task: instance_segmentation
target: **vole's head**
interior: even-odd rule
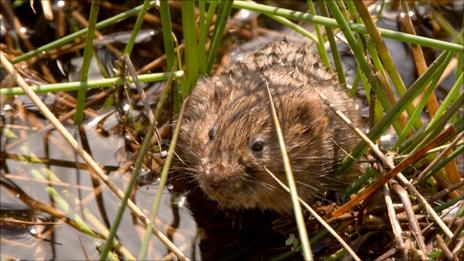
[[[222,78],[219,82],[201,81],[194,91],[188,105],[182,130],[179,148],[181,158],[207,196],[216,201],[221,207],[237,209],[251,208],[272,209],[281,212],[288,210],[291,205],[287,192],[280,187],[267,172],[266,167],[286,184],[281,154],[270,109],[268,94],[263,80],[249,79],[239,84],[245,84],[248,88],[239,88],[229,85],[238,83],[232,83]],[[314,94],[309,94],[294,89],[290,90],[283,86],[271,86],[278,117],[300,194],[316,194],[321,191],[320,179],[326,172],[323,160],[324,152],[322,152],[326,137],[324,130],[327,125],[327,118],[321,103]]]

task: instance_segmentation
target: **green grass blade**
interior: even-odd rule
[[[331,66],[327,51],[326,50],[324,45],[324,41],[320,28],[318,24],[314,24],[314,30],[316,31],[317,39],[318,39],[317,44],[317,49],[323,63],[329,68],[331,68]],[[314,5],[313,0],[307,0],[308,8],[309,6],[309,11],[311,15],[316,15],[316,10]]]
[[[464,145],[461,144],[460,146],[457,146],[455,150],[446,157],[444,158],[426,174],[422,179],[422,180],[426,180],[435,174],[451,161],[455,159],[464,152]]]
[[[199,66],[199,70],[200,74],[205,74],[206,72],[206,55],[205,44],[206,42],[209,29],[206,24],[207,23],[206,18],[206,0],[199,0],[199,41],[198,48],[199,52],[198,56]]]
[[[184,68],[185,76],[182,83],[181,92],[183,99],[189,94],[191,89],[196,82],[197,78],[199,74],[198,55],[198,46],[196,34],[195,13],[195,7],[193,1],[181,1],[181,10],[182,26],[184,37],[185,46],[184,53]]]
[[[390,78],[394,84],[399,95],[402,96],[406,91],[406,87],[394,63],[386,46],[381,38],[380,34],[364,2],[362,1],[354,1],[354,4],[362,19],[372,41],[381,60],[386,72],[389,74]],[[413,115],[415,109],[411,102],[411,104],[407,105],[406,109],[409,115]],[[412,122],[416,128],[420,128],[422,125],[419,119]]]
[[[90,80],[84,83],[78,82],[70,82],[51,84],[38,85],[34,86],[30,86],[30,89],[37,94],[41,94],[50,92],[69,91],[75,91],[79,89],[82,85],[87,89],[96,88],[104,88],[111,87],[114,85],[123,85],[125,81],[117,76],[113,78],[102,79],[96,80]],[[175,79],[183,77],[184,73],[183,71],[174,71],[173,73],[166,72],[162,73],[156,73],[140,75],[138,77],[141,83],[150,83],[167,80],[171,74],[173,74]],[[17,95],[24,95],[25,93],[21,87],[13,87],[11,88],[4,88],[0,89],[0,95],[10,96]],[[128,82],[132,82],[132,80],[129,76],[126,80]]]
[[[413,124],[413,120],[415,117],[418,121],[420,119],[420,115],[426,104],[429,97],[435,89],[436,86],[440,78],[440,77],[448,65],[447,63],[443,63],[437,70],[438,73],[436,75],[433,79],[427,90],[423,96],[420,102],[420,103],[413,114],[411,118],[400,134],[398,139],[394,147],[395,148],[397,148],[402,145],[402,144],[407,137],[407,135],[412,128]]]
[[[282,132],[275,108],[271,92],[266,81],[266,84],[270,106],[274,124],[278,139],[286,176],[290,193],[292,203],[295,217],[297,224],[299,235],[300,240],[302,243],[302,247],[303,253],[305,260],[313,260],[310,243],[308,239],[308,235],[306,229],[305,220],[304,220],[300,204],[298,198],[297,190],[291,167],[289,158],[287,153],[283,136]]]
[[[459,97],[446,111],[442,116],[438,117],[435,121],[431,121],[428,126],[424,133],[409,146],[404,150],[400,153],[406,153],[410,152],[413,153],[422,147],[422,146],[435,137],[444,129],[448,121],[457,113],[464,103],[464,92]]]
[[[326,34],[329,41],[330,46],[335,67],[340,84],[345,88],[347,87],[345,75],[343,67],[341,60],[341,57],[338,51],[333,31],[330,27],[326,27]],[[322,15],[328,17],[329,15],[325,1],[319,0],[317,0],[318,5]]]
[[[151,223],[157,216],[161,200],[161,197],[168,178],[168,174],[170,169],[171,163],[175,153],[174,151],[176,146],[182,120],[188,98],[184,102],[184,104],[181,109],[176,126],[173,133],[169,147],[168,153],[160,175],[160,179],[155,197],[153,201],[152,208],[149,219]],[[147,227],[145,233],[139,253],[138,260],[145,260],[148,249],[148,245],[152,236],[151,229],[150,227]]]
[[[124,53],[130,55],[132,51],[135,44],[136,37],[140,30],[143,22],[144,21],[144,17],[147,11],[150,7],[150,0],[144,0],[144,2],[141,9],[139,13],[136,21],[133,27],[130,37],[126,46],[124,50]]]
[[[41,54],[47,51],[58,48],[68,43],[73,41],[77,38],[84,36],[87,32],[89,28],[84,28],[84,29],[68,35],[52,42],[51,42],[22,55],[15,57],[12,61],[12,63],[16,63],[27,60],[31,58]],[[138,6],[126,11],[112,17],[104,20],[100,22],[95,25],[95,29],[98,30],[104,28],[122,21],[138,13],[141,9],[142,5]],[[153,0],[150,4],[150,8],[155,7],[155,3]]]
[[[282,24],[306,37],[315,42],[318,43],[318,40],[316,36],[302,27],[283,17],[279,16],[272,15],[268,14],[264,14],[267,16]]]
[[[399,115],[412,100],[425,86],[433,76],[437,73],[437,69],[444,63],[448,63],[452,57],[452,53],[449,51],[444,51],[429,67],[410,87],[407,91],[400,99],[369,132],[368,137],[372,140],[377,140],[380,136]],[[353,161],[353,158],[358,159],[367,149],[367,144],[362,142],[356,146],[352,152],[350,157],[345,157],[336,173],[338,175],[345,172],[351,165]]]
[[[173,81],[173,77],[171,76],[165,86],[157,104],[154,115],[154,121],[150,124],[148,132],[146,133],[139,151],[138,152],[133,171],[131,173],[131,177],[128,184],[123,198],[121,201],[117,214],[113,223],[109,234],[102,251],[100,255],[100,260],[105,260],[107,255],[111,249],[113,245],[113,240],[116,235],[117,230],[120,224],[123,214],[125,210],[130,196],[133,189],[142,165],[146,152],[151,148],[151,144],[152,138],[155,132],[157,122],[162,114],[163,109],[167,101],[167,98],[172,86]],[[147,228],[151,230],[151,224],[147,224]]]
[[[443,102],[442,102],[440,106],[431,120],[429,124],[431,125],[441,117],[445,112],[449,105],[453,102],[458,99],[459,95],[463,90],[464,78],[464,73],[462,70],[460,74],[455,83]]]
[[[95,34],[95,27],[98,16],[99,8],[99,0],[92,0],[92,2],[89,17],[89,23],[86,40],[84,51],[83,63],[81,68],[81,72],[80,81],[83,83],[87,82],[88,78],[88,73],[93,53],[93,41]],[[74,117],[74,122],[79,125],[83,119],[83,113],[85,101],[86,91],[87,90],[84,85],[82,85],[78,90],[76,105],[76,111]]]
[[[215,62],[217,53],[219,49],[223,36],[224,30],[228,20],[232,7],[233,1],[227,1],[227,0],[222,2],[222,9],[220,15],[216,24],[215,32],[214,36],[209,53],[207,61],[206,72],[208,73],[210,72],[212,67]]]
[[[169,5],[167,0],[160,1],[160,3],[161,28],[163,37],[163,42],[166,56],[167,68],[168,71],[172,71],[175,63],[176,54],[174,48],[174,37],[172,29],[172,25]],[[174,83],[173,90],[173,111],[176,112],[180,109],[181,98],[181,94],[178,85]]]
[[[282,16],[289,19],[306,21],[332,27],[339,27],[337,20],[321,16],[313,15],[283,8],[279,8],[245,1],[234,0],[233,7],[239,9],[245,9],[265,13]],[[412,43],[433,48],[445,50],[460,53],[464,53],[464,46],[457,44],[430,38],[418,36],[387,29],[378,28],[382,36],[386,38],[393,39],[404,42]],[[353,23],[348,26],[354,31],[360,33],[368,33],[364,25]]]

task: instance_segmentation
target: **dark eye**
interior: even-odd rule
[[[217,129],[216,127],[212,127],[209,131],[208,134],[209,140],[212,140],[214,137],[216,133]]]
[[[263,150],[264,146],[264,142],[260,140],[256,141],[252,144],[251,150],[255,152],[259,152]]]

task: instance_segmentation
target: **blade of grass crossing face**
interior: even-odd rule
[[[273,101],[272,95],[267,82],[265,82],[268,94],[269,102],[272,116],[279,143],[279,146],[281,153],[288,184],[290,190],[290,194],[293,208],[298,229],[300,241],[302,242],[302,247],[303,253],[305,260],[313,260],[310,243],[308,239],[308,235],[306,229],[306,227],[298,197],[296,185],[293,175],[290,163],[286,149],[284,140],[282,132]]]
[[[88,73],[90,65],[93,52],[93,41],[95,33],[95,25],[97,20],[99,9],[99,0],[92,0],[92,2],[89,17],[89,24],[84,51],[83,63],[81,68],[81,72],[80,79],[81,83],[87,82],[88,78]],[[76,112],[74,118],[74,122],[79,125],[83,119],[83,113],[85,101],[86,91],[86,87],[82,84],[78,91],[76,105]]]

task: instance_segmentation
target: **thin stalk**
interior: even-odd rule
[[[83,209],[84,213],[84,217],[90,221],[89,225],[85,223],[83,218],[81,218],[58,192],[54,187],[50,186],[52,184],[66,184],[60,180],[53,171],[46,167],[38,169],[30,164],[29,166],[31,176],[36,180],[44,182],[44,184],[48,184],[46,190],[65,212],[70,219],[74,221],[77,229],[90,236],[94,239],[95,246],[99,246],[100,242],[95,239],[101,239],[107,236],[108,232],[107,228],[105,226],[101,225],[97,218],[86,208]],[[45,164],[42,160],[25,146],[24,145],[19,148],[21,155],[18,155],[18,159],[22,162],[27,163],[32,163]],[[117,242],[117,250],[121,252],[127,260],[135,260],[131,253]],[[65,194],[69,200],[74,200],[75,205],[79,204],[79,200],[71,195],[67,195],[69,191],[66,189],[61,191],[61,194]],[[99,229],[100,231],[91,228],[90,224],[95,228]],[[111,253],[112,257],[116,257],[113,253]],[[62,218],[58,216],[54,216],[57,218]]]
[[[370,39],[365,39],[365,44],[367,47],[368,52],[375,67],[378,71],[383,77],[384,78],[387,85],[383,88],[388,92],[387,97],[394,96],[393,94],[388,94],[393,92],[391,92],[391,87],[384,69],[379,57],[378,57],[377,53],[374,48],[371,41],[368,40]],[[347,6],[352,16],[356,16],[356,10],[352,0],[348,1],[347,2]],[[361,37],[366,38],[368,38],[358,33],[358,45],[362,48],[364,49],[364,45],[362,40]],[[356,22],[360,24],[363,24],[362,19],[358,18],[356,18]],[[393,100],[389,98],[390,102],[391,101]]]
[[[331,66],[327,52],[324,45],[324,41],[320,28],[318,24],[314,24],[314,29],[316,32],[317,37],[318,41],[316,42],[317,44],[318,51],[322,61],[328,68],[331,68]],[[309,13],[312,15],[316,15],[316,12],[313,0],[307,0],[307,2],[309,9]]]
[[[425,173],[424,177],[420,180],[417,182],[421,182],[421,180],[426,180],[432,176],[440,170],[445,166],[451,161],[455,159],[459,156],[464,152],[464,146],[461,142],[461,145],[456,147],[456,149],[446,157],[441,160],[438,164],[432,167],[428,173]]]
[[[205,45],[209,29],[206,25],[206,0],[199,0],[199,36],[198,51],[199,49],[198,59],[200,68],[199,69],[200,74],[205,74],[206,72],[206,54]]]
[[[200,0],[200,25],[199,44],[198,49],[199,47],[199,54],[200,74],[207,74],[207,63],[206,44],[208,37],[209,29],[211,25],[217,7],[220,1],[211,1],[210,0],[206,17],[202,17],[202,8],[205,8],[205,0]]]
[[[457,54],[457,61],[458,61],[456,69],[456,79],[458,78],[459,74],[459,73],[464,71],[464,52]],[[461,45],[464,45],[464,29],[463,29],[457,39],[456,42]],[[464,28],[464,15],[462,23],[461,28]]]
[[[303,257],[304,255],[305,260],[313,260],[310,243],[308,239],[308,235],[306,229],[305,221],[303,216],[300,204],[298,200],[298,195],[296,185],[292,171],[289,158],[287,153],[283,136],[280,125],[274,105],[272,96],[269,87],[265,81],[266,84],[270,106],[274,124],[278,139],[283,162],[286,175],[294,212],[299,234],[299,238],[302,243]]]
[[[147,11],[150,7],[151,1],[149,0],[144,0],[144,2],[140,11],[137,17],[137,19],[132,29],[132,31],[129,39],[124,50],[124,53],[130,56],[131,53],[135,44],[135,41],[139,31],[140,31],[145,15]]]
[[[299,33],[305,37],[309,38],[309,39],[318,43],[318,40],[316,36],[302,27],[283,17],[279,16],[272,15],[268,14],[264,14],[267,16],[282,24],[291,29]]]
[[[167,67],[167,71],[172,71],[174,66],[175,62],[176,55],[174,47],[174,37],[172,29],[172,25],[170,12],[169,5],[167,0],[162,0],[160,3],[161,28],[163,37],[163,42],[165,51]],[[178,84],[174,83],[172,95],[173,95],[173,111],[177,112],[180,107],[181,101],[181,95]]]
[[[69,218],[76,222],[80,229],[80,231],[94,238],[98,237],[97,236],[94,232],[82,219],[69,205],[53,187],[47,187],[46,189],[47,191],[58,205],[64,212]]]
[[[337,76],[341,85],[346,88],[346,80],[344,71],[343,66],[341,61],[341,57],[338,51],[333,31],[330,27],[326,27],[326,34],[329,41],[330,46],[335,67],[337,74]],[[322,15],[328,17],[329,17],[329,15],[325,1],[319,0],[317,0],[318,5]]]
[[[104,88],[111,87],[115,85],[124,85],[125,81],[132,82],[132,79],[129,77],[124,80],[118,77],[103,79],[95,80],[90,80],[83,84],[80,82],[69,82],[53,84],[38,85],[34,86],[30,86],[30,89],[36,93],[36,94],[40,94],[52,92],[67,91],[75,91],[79,89],[82,85],[87,89],[98,88]],[[175,79],[183,77],[184,73],[183,71],[175,71],[172,73],[167,72],[161,73],[156,73],[140,75],[138,77],[141,83],[150,83],[162,81],[166,80],[170,77],[171,73]],[[20,87],[14,87],[10,88],[6,88],[0,89],[0,95],[10,96],[17,95],[23,95],[25,94],[24,90]]]
[[[464,103],[464,93],[462,93],[455,103],[450,106],[444,114],[435,121],[429,123],[429,124],[423,135],[414,142],[407,148],[409,149],[403,152],[409,152],[413,153],[434,137],[439,134],[446,125],[449,120],[457,113]]]
[[[357,90],[358,87],[361,79],[361,71],[359,70],[358,69],[355,75],[354,79],[351,86],[350,95],[354,97],[356,96]],[[370,98],[367,98],[368,96],[366,92],[366,98],[368,102],[369,104],[370,102]]]
[[[368,136],[371,140],[375,140],[379,138],[382,133],[383,133],[405,108],[407,104],[411,102],[414,97],[423,89],[428,82],[437,72],[437,68],[439,68],[441,64],[446,63],[452,58],[452,54],[449,50],[441,54],[431,65],[424,74],[421,75],[410,87],[407,91],[400,99],[369,132]],[[336,173],[338,174],[343,173],[350,167],[353,161],[353,158],[356,159],[360,157],[367,149],[367,143],[361,142],[356,146],[350,154],[351,156],[344,159],[340,165]]]
[[[348,16],[348,14],[345,6],[342,0],[336,0],[340,10],[345,20],[348,21],[350,20]]]
[[[459,92],[462,87],[463,75],[464,73],[461,73],[461,76],[455,84],[445,99],[442,103],[432,119],[429,122],[426,129],[420,133],[413,136],[409,139],[404,142],[400,148],[399,151],[403,153],[407,153],[416,148],[418,143],[426,137],[431,137],[430,132],[446,123],[447,120],[451,117],[450,113],[451,107],[446,111],[450,103],[458,99]],[[454,105],[458,110],[459,106],[459,103]],[[444,116],[446,119],[446,121],[443,121]],[[445,117],[446,113],[449,115]],[[439,124],[438,122],[442,122]],[[462,93],[461,98],[462,100]]]
[[[160,1],[160,5],[161,27],[163,38],[163,42],[166,56],[167,68],[170,72],[175,61],[175,55],[173,39],[172,30],[172,26],[169,6],[167,0],[163,0]]]
[[[418,120],[420,119],[420,115],[425,107],[428,101],[430,96],[433,92],[434,91],[440,77],[441,76],[437,74],[434,78],[429,86],[428,86],[426,91],[422,97],[422,98],[415,111],[402,131],[399,135],[398,139],[394,147],[396,149],[402,144],[407,137],[407,135],[412,128],[413,126],[413,122],[414,120]],[[438,70],[438,71],[443,72],[447,64],[443,64]]]
[[[96,233],[91,229],[73,209],[69,207],[69,205],[59,194],[56,189],[50,186],[47,186],[46,189],[49,194],[54,198],[58,205],[69,218],[74,221],[81,232],[85,234],[94,238],[98,237]],[[52,171],[47,171],[49,175],[48,174],[49,179],[45,178],[41,171],[32,165],[29,164],[29,172],[32,177],[36,180],[45,181],[57,181],[56,175],[54,175]],[[30,160],[36,163],[40,163],[40,159],[25,146],[22,146],[19,148],[22,154],[18,156],[19,161],[26,164]],[[24,155],[29,155],[30,158],[28,160]]]
[[[223,1],[222,4],[222,8],[221,13],[216,24],[215,32],[209,53],[207,61],[206,72],[210,73],[211,70],[214,63],[216,59],[216,56],[220,46],[223,36],[224,30],[226,26],[232,7],[233,1]]]
[[[371,167],[366,170],[364,174],[357,179],[351,184],[343,191],[342,202],[346,202],[349,198],[351,195],[356,193],[361,189],[363,185],[367,184],[368,180],[377,176],[378,176],[378,171]]]
[[[451,206],[462,200],[464,200],[464,193],[461,194],[461,195],[446,202],[434,208],[435,211],[438,212],[442,211],[442,210],[446,209]]]
[[[399,95],[402,96],[406,91],[406,87],[392,59],[388,50],[381,37],[380,33],[377,28],[364,2],[362,1],[353,1],[354,4],[362,19],[371,39],[373,42],[379,56],[386,71],[389,75]],[[412,103],[406,106],[406,110],[410,116],[413,115],[415,109]],[[421,121],[417,120],[413,122],[416,128],[420,128],[422,126]]]
[[[181,92],[182,97],[185,98],[189,94],[191,89],[195,83],[197,79],[199,73],[198,56],[198,46],[196,34],[195,13],[195,7],[193,1],[181,1],[181,10],[182,26],[184,37],[185,46],[184,53],[184,68],[185,76],[182,83]]]
[[[235,0],[233,4],[233,8],[244,9],[286,17],[288,19],[305,21],[331,27],[339,27],[337,20],[321,16],[308,14],[302,12],[270,6],[244,1]],[[383,37],[400,41],[417,44],[433,48],[445,50],[458,53],[464,53],[464,46],[457,44],[425,37],[418,36],[387,29],[377,28]],[[365,26],[357,23],[353,23],[348,26],[354,31],[360,33],[367,33]]]
[[[68,43],[73,41],[77,38],[84,36],[88,32],[88,27],[76,32],[44,45],[29,52],[18,56],[12,60],[12,64],[27,60],[31,58],[41,54],[47,51],[58,48]],[[142,5],[133,8],[112,17],[104,20],[100,22],[95,25],[95,29],[99,30],[122,21],[138,13],[141,9]],[[155,0],[150,3],[150,8],[155,7]]]
[[[170,77],[167,83],[157,104],[154,115],[154,121],[150,125],[149,129],[145,136],[141,147],[137,155],[133,170],[123,198],[122,199],[117,213],[106,242],[100,255],[100,260],[105,260],[107,254],[111,249],[113,244],[113,240],[116,234],[117,230],[119,226],[124,212],[128,203],[130,195],[132,195],[132,189],[133,189],[142,165],[146,152],[150,149],[151,145],[151,141],[156,129],[156,125],[162,113],[164,107],[173,82],[173,77]],[[151,219],[147,219],[147,227],[151,232],[152,221]]]
[[[100,180],[120,199],[124,198],[124,194],[108,177],[100,166],[93,159],[87,151],[83,150],[76,140],[42,101],[37,94],[30,90],[28,85],[22,76],[17,73],[14,67],[0,51],[0,62],[13,78],[23,89],[31,100],[61,135],[67,143],[87,164],[93,177]],[[152,225],[153,232],[169,249],[173,251],[180,260],[187,260],[184,254],[163,234]],[[144,224],[149,223],[148,219],[140,209],[130,199],[128,202],[128,206],[135,216]]]
[[[449,105],[453,102],[458,99],[460,92],[462,92],[463,88],[464,78],[464,73],[462,70],[460,74],[455,83],[443,102],[442,102],[440,106],[436,112],[433,118],[431,119],[429,124],[431,125],[441,117],[445,112]]]
[[[81,69],[80,82],[85,83],[88,79],[88,73],[93,53],[93,41],[95,34],[95,25],[98,17],[99,7],[99,0],[92,0],[92,2],[89,17],[89,22],[86,40],[84,51],[83,63]],[[76,111],[74,117],[74,122],[79,125],[83,120],[83,112],[85,103],[86,89],[83,83],[78,89],[77,97],[76,106],[77,104]]]
[[[160,179],[155,197],[153,201],[152,208],[149,219],[152,223],[157,216],[160,204],[162,194],[168,178],[168,174],[170,169],[171,163],[175,153],[174,152],[179,134],[180,128],[188,98],[185,99],[178,118],[169,147],[167,157],[162,169],[160,176]],[[149,243],[152,237],[151,228],[147,227],[142,243],[141,248],[139,252],[138,260],[145,260],[148,249]]]
[[[334,0],[330,0],[325,2],[334,16],[337,21],[339,22],[341,30],[342,30],[356,58],[356,60],[360,68],[370,81],[374,81],[373,86],[376,92],[378,98],[384,110],[387,111],[391,109],[391,102],[388,98],[388,87],[378,88],[381,86],[385,86],[386,84],[376,77],[372,71],[366,59],[363,54],[364,53],[362,47],[357,42],[347,22],[344,18],[341,12],[336,4]],[[400,132],[402,122],[400,117],[400,120],[394,119],[399,122],[393,125],[393,126],[397,132]],[[375,83],[374,79],[378,79]]]

